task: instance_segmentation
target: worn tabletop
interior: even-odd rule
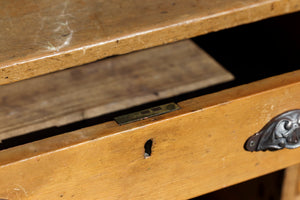
[[[143,0],[130,0],[126,1],[116,0],[105,1],[101,0],[43,0],[39,1],[31,0],[20,1],[16,0],[0,1],[0,84],[5,84],[51,72],[87,63],[113,55],[122,54],[187,38],[267,18],[300,10],[299,0],[185,0]]]

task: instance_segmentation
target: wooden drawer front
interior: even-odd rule
[[[9,149],[0,152],[0,198],[5,199],[132,199],[184,199],[193,197],[249,179],[292,165],[300,161],[300,149],[259,152],[250,153],[244,150],[243,146],[247,138],[257,132],[273,117],[285,111],[300,108],[300,71],[296,71],[286,74],[189,100],[179,103],[180,110],[156,117],[122,126],[118,125],[113,121]],[[153,139],[152,153],[149,158],[144,159],[144,149],[145,141]]]

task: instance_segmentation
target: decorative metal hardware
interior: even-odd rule
[[[288,111],[277,116],[264,126],[260,131],[249,138],[248,139],[245,144],[245,149],[249,151],[264,151],[269,150],[273,151],[285,148],[292,149],[296,148],[300,146],[300,109]]]

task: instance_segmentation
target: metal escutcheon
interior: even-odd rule
[[[285,148],[292,149],[296,148],[300,146],[300,108],[295,110],[288,111],[279,115],[274,118],[262,128],[259,132],[248,138],[244,146],[246,150],[251,151],[264,151],[269,150],[273,151]]]

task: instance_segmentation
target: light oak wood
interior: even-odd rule
[[[50,127],[63,125],[77,121],[87,119],[115,111],[177,95],[227,81],[232,80],[233,76],[223,68],[212,58],[195,44],[188,40],[141,51],[121,56],[110,58],[83,66],[12,84],[0,86],[0,140],[30,132]]]
[[[208,33],[235,26],[256,21],[267,18],[297,11],[300,9],[299,0],[188,0],[146,0],[142,1],[138,0],[123,1],[119,0],[104,1],[100,0],[92,0],[88,1],[82,0],[63,1],[59,0],[44,0],[40,1],[28,0],[24,1],[10,0],[12,1],[0,1],[0,85],[83,64],[87,63],[113,55],[122,54]]]
[[[282,112],[300,107],[300,70],[290,73],[196,98],[179,103],[182,109],[160,116],[121,126],[112,121],[28,144],[5,150],[0,152],[0,198],[13,199],[120,199],[185,199],[193,197],[222,188],[293,165],[300,161],[300,149],[259,152],[248,152],[244,150],[243,146],[247,138],[257,132],[271,119]],[[144,159],[144,144],[149,138],[153,140],[152,156],[148,159]]]

